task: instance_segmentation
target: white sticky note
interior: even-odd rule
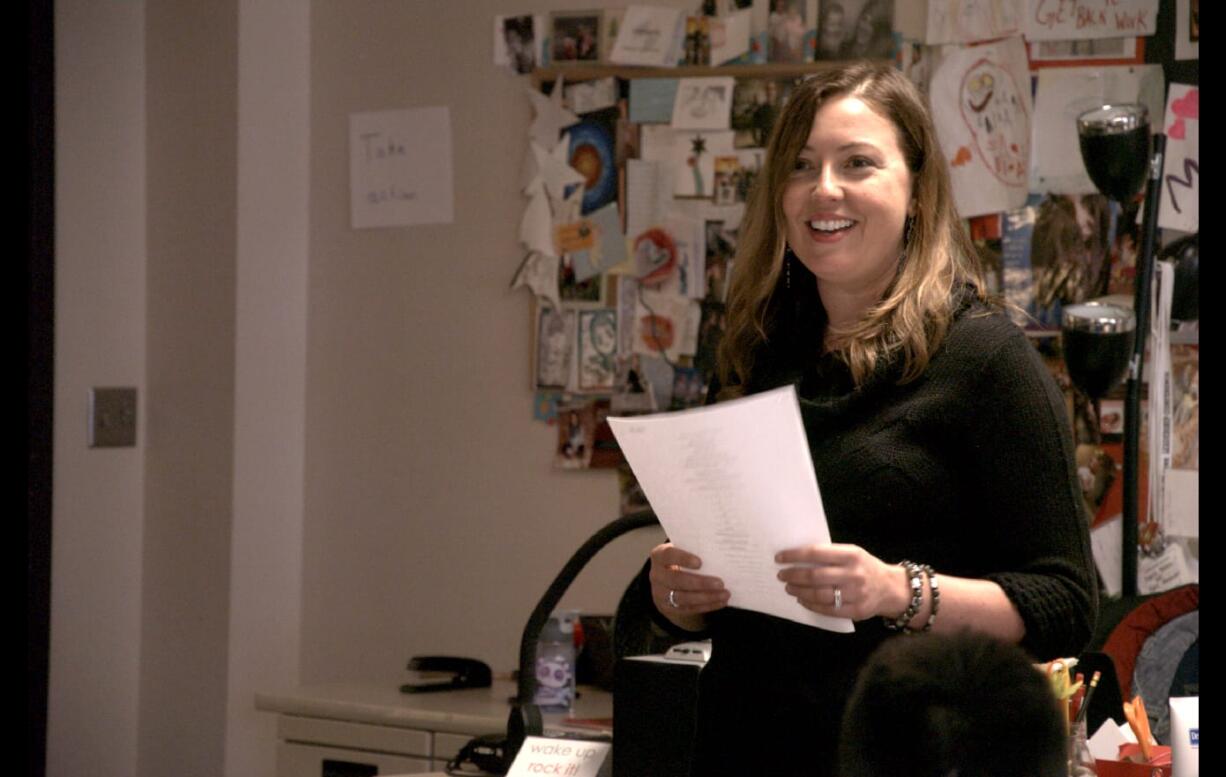
[[[1109,596],[1119,596],[1122,590],[1122,551],[1123,547],[1122,530],[1122,517],[1118,515],[1101,524],[1091,530],[1091,542],[1094,561]]]
[[[451,125],[448,106],[350,114],[350,159],[351,221],[353,228],[388,227],[452,222],[454,210]]]

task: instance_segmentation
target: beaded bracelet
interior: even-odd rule
[[[921,630],[926,632],[931,630],[939,609],[940,595],[938,579],[932,567],[926,564],[922,566],[923,573],[927,576],[932,597],[932,605],[930,614],[925,624]]]
[[[883,616],[883,620],[887,628],[895,631],[908,630],[907,625],[919,611],[922,604],[923,595],[922,566],[908,560],[898,562],[908,573],[912,596],[909,606],[896,620]]]

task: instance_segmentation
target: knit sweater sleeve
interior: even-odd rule
[[[1063,396],[1036,351],[1023,334],[1001,317],[994,319],[988,340],[996,342],[977,376],[967,417],[965,463],[972,475],[973,489],[985,523],[984,577],[999,584],[1022,617],[1026,629],[1022,645],[1038,660],[1077,655],[1084,649],[1092,634],[1098,610],[1098,590],[1089,543],[1088,522],[1076,474],[1072,434]]]

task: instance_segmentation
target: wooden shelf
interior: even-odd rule
[[[802,77],[845,64],[841,61],[820,61],[799,64],[773,63],[742,65],[727,65],[714,67],[685,65],[674,67],[649,67],[607,64],[571,64],[537,68],[530,74],[535,85],[553,82],[561,74],[567,82],[590,80],[613,76],[625,79],[644,78],[672,78],[729,76],[747,78],[773,78],[777,79]]]

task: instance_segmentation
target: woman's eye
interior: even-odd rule
[[[803,159],[798,159],[794,166],[794,171],[805,171],[813,169],[812,163],[807,160]]]
[[[849,159],[847,165],[852,168],[867,168],[875,166],[875,163],[869,158],[861,156],[857,156]]]

